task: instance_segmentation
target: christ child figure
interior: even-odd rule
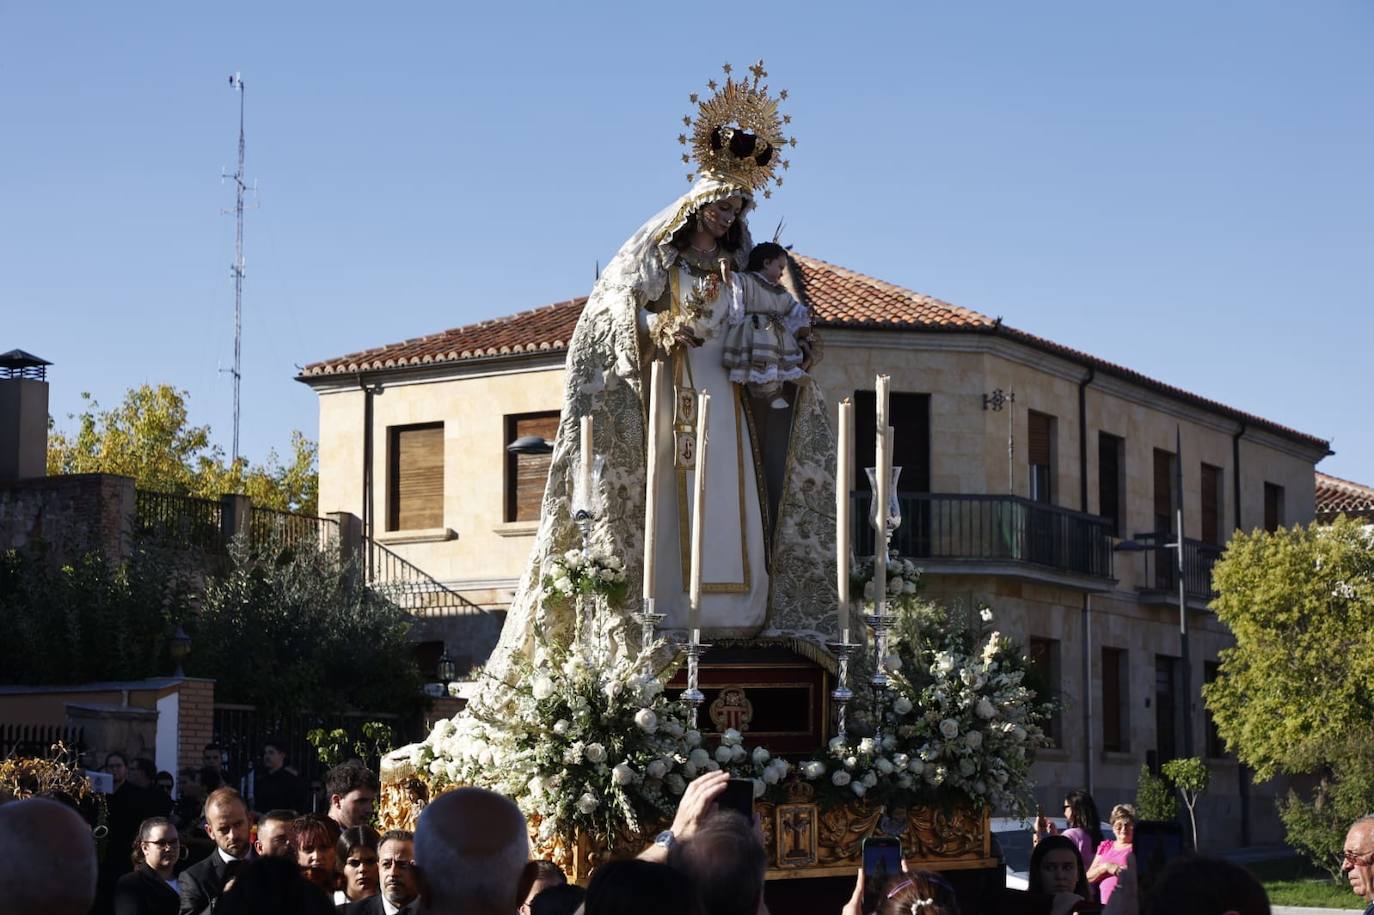
[[[811,361],[811,325],[809,311],[779,283],[787,262],[787,251],[778,243],[766,242],[753,247],[746,272],[731,277],[732,296],[722,360],[732,382],[746,385],[753,397],[769,399],[773,409],[785,409],[790,405],[782,395],[782,384],[805,377]]]

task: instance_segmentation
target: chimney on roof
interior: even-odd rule
[[[46,380],[46,367],[52,363],[16,348],[0,355],[0,482],[44,476],[46,471],[48,416],[48,384]]]

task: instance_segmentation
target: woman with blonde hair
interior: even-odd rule
[[[1088,882],[1099,887],[1101,901],[1105,907],[1118,884],[1120,875],[1127,869],[1129,856],[1133,853],[1133,841],[1136,816],[1134,807],[1127,804],[1118,804],[1111,810],[1110,821],[1114,836],[1114,840],[1105,840],[1098,846],[1094,860],[1087,872]]]

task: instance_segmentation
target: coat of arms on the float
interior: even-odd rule
[[[708,709],[709,718],[719,733],[731,728],[741,732],[747,731],[753,716],[753,707],[744,690],[739,687],[724,687]]]

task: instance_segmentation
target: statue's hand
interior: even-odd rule
[[[696,334],[688,328],[684,327],[676,331],[673,335],[673,339],[676,345],[691,348],[699,347],[705,343],[704,339]]]

